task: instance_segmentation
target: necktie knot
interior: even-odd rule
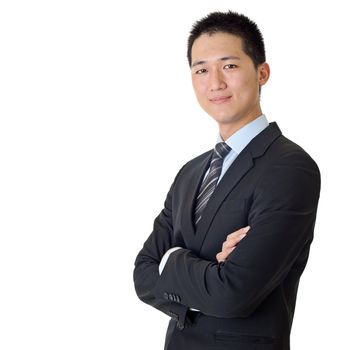
[[[224,159],[231,150],[231,148],[224,142],[219,142],[221,143],[217,143],[214,149],[215,152],[215,156],[220,158]]]

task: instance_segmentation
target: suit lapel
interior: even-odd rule
[[[238,156],[222,178],[210,199],[206,207],[203,212],[202,217],[198,225],[194,241],[195,251],[199,253],[209,228],[221,204],[246,173],[254,166],[254,159],[263,155],[274,140],[282,134],[276,123],[272,123],[264,130],[254,138]]]

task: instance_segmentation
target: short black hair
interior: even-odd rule
[[[196,22],[194,24],[191,30],[188,39],[187,56],[190,67],[192,63],[192,47],[195,40],[203,34],[226,33],[234,35],[242,39],[242,50],[251,58],[256,69],[258,66],[266,61],[265,53],[265,49],[263,37],[256,23],[254,22],[244,15],[235,12],[229,11],[227,12],[213,12]]]

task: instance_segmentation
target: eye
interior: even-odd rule
[[[224,66],[224,69],[233,69],[237,67],[237,65],[233,64],[228,64]]]
[[[204,69],[201,69],[197,71],[195,71],[195,74],[203,74],[207,72],[207,70],[203,68]]]

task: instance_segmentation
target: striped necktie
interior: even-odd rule
[[[195,213],[194,217],[195,225],[197,225],[201,218],[202,213],[215,189],[220,176],[224,159],[230,151],[232,149],[224,142],[220,142],[222,143],[217,143],[214,149],[208,174],[203,181],[201,185],[197,199]]]

